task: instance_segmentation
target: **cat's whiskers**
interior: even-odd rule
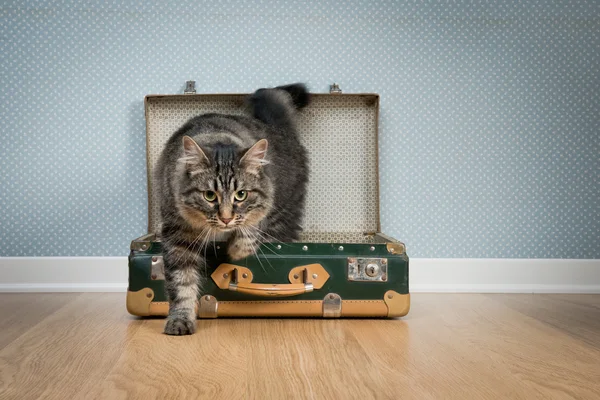
[[[270,262],[269,259],[262,250],[259,241],[259,245],[256,247],[261,253],[271,268],[271,269],[275,271],[275,269]]]
[[[213,249],[215,257],[216,259],[217,257],[216,245],[216,241],[217,229],[213,230],[213,241],[212,239],[213,245]]]
[[[186,263],[190,256],[189,257],[189,253],[190,249],[193,253],[195,244],[200,238],[205,231],[206,228],[203,228],[200,232],[198,236],[186,247],[186,251],[180,253],[176,260],[174,262],[173,260],[173,265],[176,265],[181,259],[184,255],[185,253],[186,257],[185,262],[186,260]]]
[[[252,227],[256,230],[256,231],[268,236],[273,239],[273,240],[279,244],[290,247],[292,246],[288,243],[282,242],[280,240],[264,231],[259,228],[255,226]]]
[[[202,251],[203,249],[204,257],[206,260],[206,253],[207,247],[209,243],[209,239],[214,229],[211,227],[209,227],[207,233],[204,237],[201,245],[199,250]]]
[[[258,242],[255,237],[250,231],[247,227],[242,227],[242,231],[245,237],[249,238],[254,242]],[[256,251],[256,246],[251,246],[252,250],[256,257],[263,271],[266,273],[266,270],[259,257]]]
[[[265,248],[272,252],[275,255],[279,257],[281,257],[281,255],[277,253],[272,249],[268,246],[270,245],[274,247],[272,248],[276,248],[274,243],[269,242],[265,240],[265,237],[254,227],[250,227],[254,229],[255,229],[254,232],[259,238],[264,240],[266,241],[261,241],[260,243],[265,245]]]
[[[211,237],[211,233],[213,233],[216,229],[209,225],[207,231],[207,232],[204,236],[201,244],[198,251],[201,252],[202,250],[204,254],[203,265],[204,263],[205,276],[207,275],[207,271],[208,265],[206,261],[206,253],[207,247],[210,242],[209,238]]]
[[[280,256],[267,246],[268,243],[257,239],[264,239],[264,238],[258,231],[254,230],[254,232],[249,226],[248,230],[253,236],[254,239],[257,243],[256,249],[258,249],[261,253],[271,268],[271,269],[275,270],[275,269],[270,262],[268,258],[262,250],[261,248],[261,244],[265,244],[266,248],[270,250],[274,255]],[[255,253],[258,255],[255,250]]]
[[[198,247],[197,249],[193,248],[192,250],[199,253],[201,251],[202,247],[202,245],[206,239],[206,238],[210,233],[211,228],[210,227],[208,224],[207,227],[204,229],[203,229],[201,237],[202,242],[198,241],[197,243]]]

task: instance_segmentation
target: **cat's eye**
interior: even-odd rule
[[[242,191],[237,191],[234,195],[235,200],[240,202],[245,200],[246,199],[248,195],[247,191],[241,190]]]
[[[214,202],[217,198],[217,196],[215,192],[213,191],[205,191],[204,193],[204,197],[207,201],[212,202]]]

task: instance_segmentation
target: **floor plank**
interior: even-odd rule
[[[81,295],[49,316],[42,318],[38,324],[28,330],[0,351],[0,399],[70,399],[82,389],[104,380],[123,351],[125,345],[139,328],[139,321],[133,321],[123,311],[125,296],[121,294],[90,294]],[[2,294],[0,301],[6,296]]]
[[[245,334],[246,322],[238,320],[203,320],[194,336],[173,337],[162,334],[164,321],[159,319],[143,320],[138,332],[123,351],[122,355],[104,382],[100,382],[93,390],[82,392],[82,398],[94,399],[164,399],[168,398],[193,399],[209,398],[238,399],[244,398],[247,366],[248,345]]]
[[[561,295],[535,294],[519,295],[487,295],[491,298],[510,308],[537,320],[600,350],[600,296]]]
[[[355,398],[393,398],[393,387],[379,384],[383,381],[381,372],[374,365],[352,331],[354,327],[361,326],[357,321],[324,320],[309,319],[307,320],[278,320],[267,323],[263,321],[256,321],[249,326],[248,334],[252,342],[250,377],[256,377],[248,381],[248,393],[251,398],[280,398],[285,393],[287,398],[293,399],[320,398],[339,398],[340,394],[351,395]],[[266,371],[277,372],[277,379],[259,379]],[[364,320],[363,325],[373,323]]]
[[[437,314],[438,322],[427,321],[428,328],[422,330],[422,334],[437,330],[441,333],[442,345],[432,346],[427,352],[435,357],[448,345],[452,350],[447,353],[448,358],[442,361],[444,367],[451,367],[450,356],[455,360],[451,373],[465,383],[457,390],[467,390],[455,396],[444,395],[444,398],[493,398],[499,394],[504,398],[542,398],[547,399],[600,398],[600,388],[598,381],[600,374],[600,352],[595,349],[575,340],[565,333],[526,315],[505,306],[500,302],[482,295],[459,295],[447,296],[432,295],[420,297],[421,303],[428,312]],[[453,390],[457,387],[446,384],[447,391]],[[485,376],[485,371],[491,369],[493,376]],[[499,383],[495,377],[502,377]]]
[[[19,298],[0,294],[0,313],[17,306],[29,319],[12,318],[13,325],[24,327],[18,336],[0,328],[0,337],[12,337],[0,351],[0,398],[5,399],[121,399],[205,398],[216,399],[262,399],[275,398],[298,399],[463,399],[467,398],[556,399],[600,399],[599,296],[442,294],[413,294],[411,313],[403,319],[393,320],[350,319],[345,320],[297,319],[223,319],[198,321],[198,334],[185,337],[170,337],[162,334],[163,319],[137,319],[126,314],[123,294],[83,294],[70,298],[53,295],[43,300],[55,306],[40,307],[38,294],[26,294]]]
[[[2,329],[0,329],[0,350],[17,338],[42,319],[56,311],[79,296],[79,293],[39,293],[35,294],[25,293],[9,293],[0,295],[0,321],[2,321]]]

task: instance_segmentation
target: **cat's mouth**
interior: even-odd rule
[[[244,217],[239,215],[234,215],[233,217],[224,221],[222,219],[224,218],[217,218],[215,222],[218,229],[224,232],[230,232],[236,230],[238,230],[244,226],[246,221]]]
[[[234,230],[239,229],[242,224],[240,222],[236,222],[232,221],[227,224],[222,223],[224,222],[219,221],[217,224],[217,228],[221,231],[226,232],[230,232]]]

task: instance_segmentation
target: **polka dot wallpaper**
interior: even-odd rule
[[[346,92],[375,92],[381,95],[380,126],[381,219],[384,232],[405,242],[410,257],[550,258],[600,258],[600,2],[594,0],[452,1],[310,1],[297,2],[241,0],[203,1],[4,1],[0,9],[0,256],[122,256],[128,254],[129,241],[147,231],[144,95],[182,93],[186,80],[195,80],[200,93],[236,93],[296,81],[305,81],[313,92],[325,92],[334,81]]]

